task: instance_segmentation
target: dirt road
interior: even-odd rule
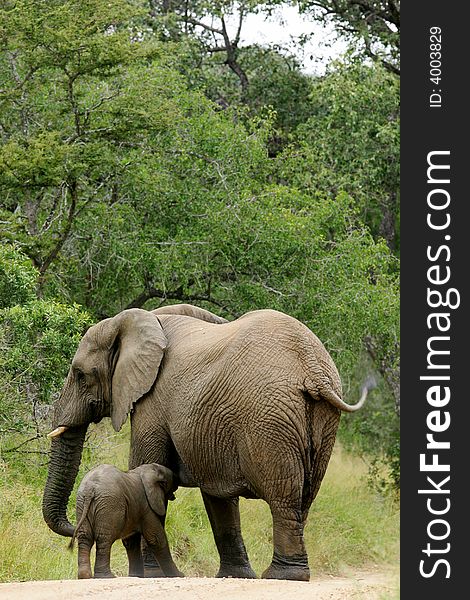
[[[98,598],[102,600],[146,600],[150,598],[180,600],[358,600],[362,599],[375,600],[397,597],[392,595],[397,586],[396,578],[390,573],[363,571],[347,577],[336,577],[315,579],[309,583],[267,580],[219,579],[209,578],[160,579],[121,578],[108,580],[86,580],[46,581],[0,584],[0,600],[62,600],[67,597],[77,600]]]

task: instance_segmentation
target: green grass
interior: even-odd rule
[[[344,452],[337,445],[319,494],[311,509],[306,528],[305,537],[312,577],[322,574],[338,574],[349,568],[364,568],[376,565],[389,568],[398,566],[399,515],[397,502],[379,495],[367,486],[367,467],[362,460]],[[27,462],[17,457],[0,463],[0,582],[31,580],[76,578],[76,550],[72,553],[67,548],[68,540],[49,531],[42,518],[41,503],[46,474],[45,458],[28,455]],[[176,494],[176,500],[170,503],[167,520],[167,531],[175,562],[187,576],[214,576],[218,567],[218,556],[207,517],[199,491],[192,489],[179,489]],[[272,524],[268,506],[262,501],[240,499],[243,536],[253,567],[259,575],[269,563],[272,555]],[[109,462],[125,470],[128,451],[128,429],[117,435],[111,432],[109,425],[101,424],[94,428],[87,445],[79,478],[96,463]],[[116,541],[112,554],[112,568],[117,575],[127,575],[127,559],[121,543]],[[69,515],[74,519],[75,490],[69,505]]]

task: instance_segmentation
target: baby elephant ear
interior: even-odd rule
[[[173,481],[171,469],[155,464],[141,466],[140,475],[148,502],[153,511],[158,515],[163,516],[166,511],[166,498],[167,492],[171,489]]]

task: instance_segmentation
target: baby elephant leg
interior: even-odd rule
[[[149,543],[149,546],[157,559],[160,566],[163,572],[165,577],[184,577],[184,574],[178,570],[172,558],[168,545],[162,546],[159,544],[153,544]]]
[[[110,558],[112,541],[106,538],[98,537],[96,541],[96,557],[94,573],[94,578],[111,578],[115,577],[110,568]]]
[[[165,531],[157,515],[147,518],[143,528],[143,535],[149,547],[159,564],[165,577],[183,577],[184,575],[179,571],[174,562],[171,555]]]
[[[154,554],[147,543],[145,539],[146,538],[142,538],[141,545],[141,549],[144,566],[144,577],[148,577],[152,578],[165,576],[160,566],[156,560]]]
[[[87,579],[92,578],[92,572],[90,558],[91,549],[93,544],[89,540],[79,539],[78,542],[78,579]]]
[[[122,540],[122,541],[127,553],[129,566],[129,577],[144,577],[144,567],[141,549],[141,537],[140,533],[137,533]]]

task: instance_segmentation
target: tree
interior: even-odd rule
[[[31,441],[43,436],[48,425],[49,408],[61,386],[77,344],[90,322],[90,316],[76,305],[69,306],[55,300],[37,300],[35,293],[36,284],[39,273],[24,254],[12,245],[0,246],[0,297],[2,301],[0,312],[0,438],[9,442],[0,445],[6,454],[14,448],[24,448],[27,441]],[[22,434],[19,439],[16,434]]]
[[[254,117],[264,119],[269,115],[274,120],[269,142],[269,152],[273,156],[280,152],[291,139],[296,127],[306,120],[310,113],[310,96],[313,85],[312,78],[302,72],[295,57],[270,48],[253,45],[240,49],[239,58],[250,84],[243,96],[233,74],[227,71],[226,67],[213,56],[204,62],[199,70],[199,84],[209,98],[223,108],[240,107],[239,114],[246,122]]]
[[[339,33],[356,44],[362,45],[362,49],[365,55],[379,62],[388,70],[396,75],[400,73],[399,61],[400,51],[400,0],[297,0],[301,11],[312,14],[315,19],[325,22],[333,22]]]
[[[271,51],[251,47],[238,54],[251,78],[244,100],[224,108],[207,97],[211,77],[187,60],[187,42],[161,41],[144,25],[143,12],[124,0],[55,0],[51,2],[6,2],[1,7],[0,106],[0,221],[8,253],[14,253],[13,267],[0,270],[0,300],[9,302],[4,282],[15,280],[14,306],[5,305],[2,313],[4,358],[0,369],[9,387],[0,401],[20,406],[19,398],[29,398],[27,406],[48,405],[72,350],[85,325],[131,306],[147,308],[180,301],[198,304],[232,318],[254,308],[275,307],[301,319],[317,333],[338,364],[347,395],[352,389],[363,353],[368,350],[378,367],[396,368],[398,325],[398,282],[396,257],[381,237],[376,214],[396,184],[396,86],[383,69],[355,65],[337,69],[314,83],[299,73],[295,62]],[[281,154],[273,151],[274,133],[279,126],[291,146]],[[299,99],[298,112],[288,112],[289,99]],[[228,83],[225,89],[236,96],[241,90]],[[28,366],[26,348],[33,348]]]
[[[263,10],[269,12],[278,2],[255,2],[251,0],[240,2],[222,2],[218,1],[189,3],[176,1],[160,4],[152,3],[150,22],[160,38],[178,40],[182,58],[181,67],[192,88],[200,89],[223,109],[230,107],[242,107],[248,109],[244,114],[250,117],[263,115],[266,110],[274,110],[276,119],[269,150],[274,154],[283,147],[294,127],[306,118],[306,107],[312,79],[302,72],[298,61],[294,55],[276,48],[258,45],[242,46],[240,42],[246,19],[249,15]]]
[[[224,58],[224,63],[236,76],[240,86],[242,99],[246,95],[249,84],[248,76],[239,61],[240,43],[240,38],[244,20],[247,14],[257,8],[258,2],[251,0],[242,0],[238,2],[218,0],[208,2],[204,0],[195,2],[179,1],[175,0],[163,3],[159,8],[155,2],[150,2],[152,18],[157,19],[162,16],[164,20],[160,18],[160,31],[162,22],[170,37],[179,39],[182,33],[196,36],[203,44],[205,53],[212,55],[222,54]],[[227,20],[235,16],[236,23],[232,31]],[[155,23],[157,29],[159,23]]]
[[[30,260],[11,245],[0,245],[0,310],[6,308],[19,304],[23,304],[35,299],[35,287],[38,274],[37,270],[33,267]]]
[[[378,65],[365,65],[355,62],[339,64],[324,77],[316,82],[311,97],[311,117],[297,129],[296,142],[279,156],[277,175],[280,181],[287,181],[310,194],[322,189],[331,196],[344,192],[354,198],[354,205],[359,214],[359,221],[367,224],[378,244],[382,238],[395,253],[399,254],[399,208],[398,201],[399,179],[399,133],[398,112],[399,102],[397,78]],[[400,406],[399,375],[398,303],[398,279],[392,286],[393,292],[384,296],[384,304],[379,310],[375,333],[369,323],[369,333],[361,336],[361,343],[392,391],[397,413]],[[390,310],[395,315],[386,330],[382,329],[385,313]],[[398,275],[398,263],[391,262],[389,267]],[[373,269],[370,273],[371,281],[376,281]],[[332,322],[332,313],[326,321]],[[367,319],[373,319],[371,312]],[[345,281],[347,287],[352,286]]]
[[[121,25],[130,20],[135,11],[126,1],[114,0],[105,4],[92,0],[77,2],[7,2],[2,5],[1,18],[4,24],[1,39],[0,85],[2,89],[0,109],[0,130],[3,144],[0,154],[0,187],[3,192],[2,209],[11,214],[11,223],[6,235],[18,237],[40,272],[40,287],[51,265],[57,258],[72,229],[75,218],[93,198],[89,188],[111,190],[117,171],[123,168],[109,150],[112,122],[103,123],[101,116],[104,107],[120,93],[117,77],[120,67],[136,56],[148,56],[152,51],[131,43],[130,31]]]
[[[201,93],[188,91],[180,75],[171,67],[172,55],[164,57],[157,43],[135,41],[132,26],[135,10],[122,0],[106,3],[84,2],[26,3],[7,4],[3,15],[9,27],[4,31],[1,76],[5,92],[0,110],[3,144],[0,154],[0,184],[6,236],[19,242],[40,272],[39,286],[41,293],[77,294],[76,298],[99,313],[124,307],[132,297],[134,288],[147,286],[148,271],[155,259],[132,272],[133,262],[148,255],[149,244],[161,249],[161,257],[168,254],[166,246],[188,218],[187,205],[194,198],[193,211],[202,213],[208,197],[212,203],[226,197],[230,185],[236,195],[236,187],[257,170],[266,153],[257,134],[233,123],[234,115],[221,115]],[[102,283],[103,296],[96,302],[97,278]],[[162,279],[174,277],[170,269],[160,269]],[[119,278],[131,267],[130,280]],[[241,144],[249,154],[239,155]],[[163,287],[174,287],[167,281]]]
[[[327,190],[333,195],[342,189],[355,198],[363,220],[370,228],[376,238],[383,237],[392,250],[399,254],[399,85],[396,77],[377,65],[364,65],[356,61],[335,64],[323,78],[315,81],[310,99],[310,117],[299,126],[295,135],[296,142],[279,157],[279,173],[282,179],[292,181],[302,189]]]

